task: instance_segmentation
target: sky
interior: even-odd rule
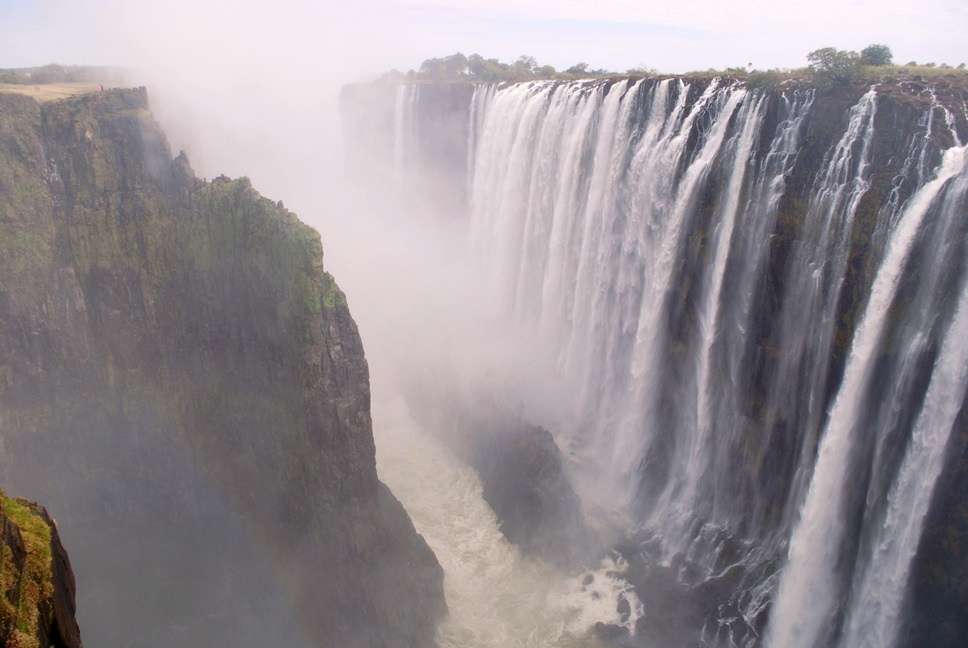
[[[256,52],[267,60],[287,59],[295,52],[317,63],[341,66],[347,74],[373,74],[386,68],[414,68],[425,58],[460,51],[511,60],[524,53],[561,68],[579,61],[614,70],[647,65],[669,73],[752,64],[759,69],[803,66],[807,52],[826,45],[855,50],[875,41],[891,45],[897,60],[958,64],[967,59],[968,3],[964,0],[826,0],[774,2],[759,0],[467,0],[362,0],[355,2],[316,2],[285,0],[269,2],[172,0],[165,2],[102,0],[0,0],[0,68],[51,63],[154,64],[171,50],[196,55],[200,64],[231,64],[232,60],[248,61]]]
[[[0,68],[42,65],[48,63],[117,65],[138,71],[131,82],[147,85],[153,113],[165,130],[175,151],[185,150],[200,176],[248,175],[260,191],[291,206],[313,225],[335,210],[322,204],[341,175],[343,142],[338,113],[339,89],[347,82],[372,79],[391,68],[417,68],[422,60],[459,51],[512,60],[525,53],[562,70],[578,62],[617,71],[646,66],[670,73],[748,65],[761,69],[804,66],[806,53],[823,46],[857,49],[878,41],[892,46],[897,60],[957,64],[968,59],[968,0],[824,0],[776,2],[757,0],[342,0],[0,0]]]

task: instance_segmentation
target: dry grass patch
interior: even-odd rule
[[[92,82],[65,82],[63,83],[35,84],[20,84],[0,83],[0,93],[13,93],[22,94],[32,97],[41,102],[59,100],[86,93],[97,92],[100,84]]]

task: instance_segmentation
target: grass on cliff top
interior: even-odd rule
[[[501,79],[494,81],[463,77],[439,79],[421,78],[399,78],[396,82],[425,83],[429,84],[462,82],[479,83],[502,82],[511,83],[538,80],[556,80],[561,81],[599,79],[684,79],[707,80],[718,77],[735,79],[753,87],[774,87],[794,85],[813,86],[827,86],[832,84],[821,74],[815,72],[808,67],[780,69],[751,69],[737,67],[732,68],[697,70],[681,73],[666,73],[652,69],[632,70],[623,73],[602,71],[585,74],[574,74],[558,72],[554,74]],[[898,83],[912,81],[934,82],[947,80],[952,86],[968,91],[968,69],[946,66],[916,65],[859,65],[848,84]],[[393,82],[396,77],[386,79]]]
[[[26,95],[42,102],[59,100],[83,94],[99,91],[99,84],[92,82],[65,82],[66,83],[30,84],[0,83],[0,93],[13,93]],[[109,86],[105,84],[105,89]]]
[[[0,582],[4,591],[0,594],[0,621],[7,623],[16,618],[16,624],[7,645],[14,645],[20,648],[46,648],[38,646],[37,629],[40,622],[39,602],[53,596],[51,541],[51,530],[46,521],[26,501],[7,497],[0,489],[0,504],[4,513],[19,529],[26,551],[26,558],[23,573],[23,580],[18,583],[19,572],[15,569],[12,550],[4,544],[0,564]],[[14,592],[15,601],[11,602],[5,594]]]
[[[856,72],[849,83],[867,84],[880,83],[896,83],[921,80],[925,82],[948,81],[953,85],[968,90],[968,70],[949,67],[918,65],[862,65],[857,67]],[[741,68],[713,69],[690,72],[680,76],[688,78],[730,77],[743,81],[752,87],[775,86],[786,84],[826,85],[831,82],[822,74],[805,67],[792,69],[748,70]]]

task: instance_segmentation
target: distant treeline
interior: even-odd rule
[[[445,57],[426,59],[417,70],[411,70],[405,74],[395,70],[384,76],[388,80],[431,80],[435,81],[462,80],[491,82],[500,81],[517,81],[560,78],[565,79],[612,76],[616,76],[620,73],[603,69],[592,68],[586,63],[580,62],[564,70],[558,70],[553,66],[540,64],[533,56],[523,55],[513,62],[503,62],[495,58],[485,58],[478,54],[465,55],[460,52]],[[654,74],[656,70],[644,69],[628,70],[628,74]]]
[[[86,82],[121,81],[125,74],[122,68],[103,66],[82,66],[50,64],[45,66],[25,68],[0,69],[0,83],[25,84],[36,84]]]
[[[884,44],[872,44],[858,52],[827,47],[810,52],[807,56],[808,66],[794,69],[756,69],[752,61],[742,66],[696,71],[676,76],[727,76],[742,79],[753,85],[772,85],[792,80],[824,84],[863,81],[885,77],[927,76],[932,77],[964,73],[966,65],[962,63],[956,67],[944,64],[910,62],[904,65],[894,65],[891,49]],[[662,76],[655,68],[643,65],[620,72],[591,67],[583,61],[560,71],[553,66],[540,64],[533,56],[523,55],[513,62],[503,62],[495,58],[485,58],[478,54],[456,53],[445,57],[427,59],[416,69],[404,73],[394,70],[384,75],[381,80],[392,82],[409,81],[468,81],[477,82],[524,81],[538,79],[572,79],[585,78]]]

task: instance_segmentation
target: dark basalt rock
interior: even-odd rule
[[[608,624],[601,622],[597,622],[593,627],[592,632],[596,637],[605,642],[612,643],[628,637],[628,630],[621,626],[613,624]]]
[[[563,566],[577,564],[583,559],[589,545],[589,533],[585,526],[580,502],[567,477],[560,452],[551,434],[543,428],[508,418],[505,422],[472,423],[465,431],[466,456],[469,463],[478,471],[483,487],[483,496],[498,517],[502,531],[508,540],[526,552]]]
[[[80,620],[89,644],[167,646],[260,645],[420,648],[432,645],[436,622],[444,612],[441,567],[399,503],[377,478],[371,425],[368,369],[360,338],[342,291],[324,270],[320,236],[277,203],[261,197],[246,179],[197,180],[184,154],[174,159],[141,90],[111,90],[44,105],[21,95],[0,94],[0,440],[0,476],[8,486],[43,501],[55,513],[77,569]]]
[[[917,648],[921,646],[959,646],[968,634],[968,512],[968,501],[964,496],[968,489],[968,406],[964,406],[955,424],[949,446],[947,469],[936,486],[935,498],[927,518],[908,593],[911,612],[905,621],[897,644],[903,648]]]

